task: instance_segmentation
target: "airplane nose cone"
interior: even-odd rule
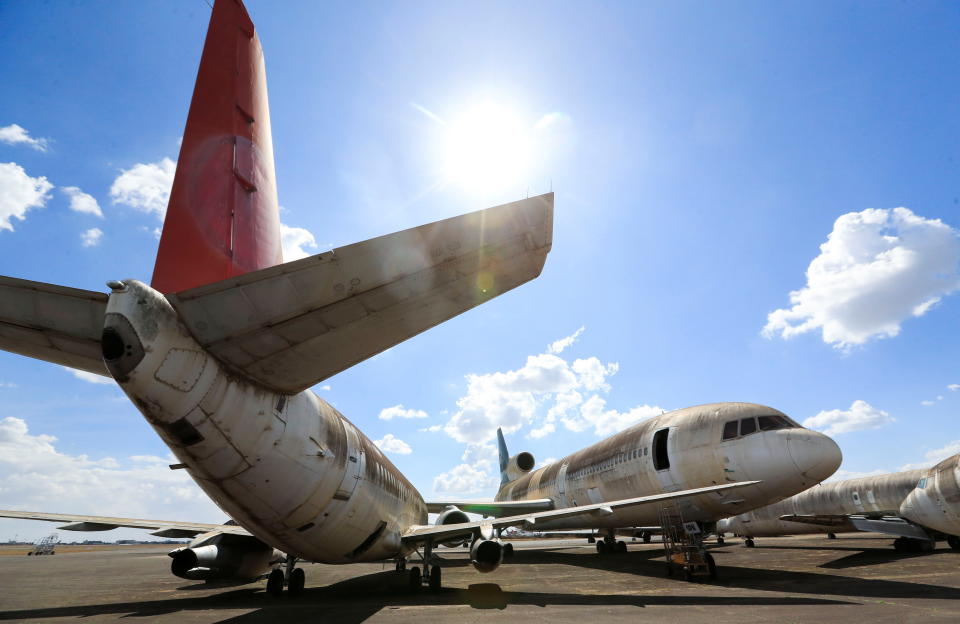
[[[839,467],[842,461],[842,454],[838,445],[829,437],[818,432],[805,429],[792,429],[789,435],[787,445],[788,452],[793,462],[804,478],[812,485],[820,482],[831,476]]]

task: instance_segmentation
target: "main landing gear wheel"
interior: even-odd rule
[[[608,552],[608,548],[606,542],[599,539],[596,543],[596,549],[598,554],[603,555]]]
[[[596,539],[593,537],[588,537],[587,539],[588,543],[592,544],[596,542]]]
[[[960,551],[960,537],[956,536],[948,536],[947,542],[951,549],[958,551]]]
[[[406,569],[406,558],[401,558],[396,561],[395,568],[396,572],[404,572]]]
[[[725,543],[725,540],[723,536],[722,535],[717,537],[716,543],[722,545]]]
[[[305,574],[303,568],[296,568],[291,572],[288,584],[288,592],[292,597],[300,594],[303,592],[305,584]]]
[[[651,542],[651,536],[650,534],[645,532],[644,534],[643,532],[642,539],[643,543],[647,544]]]
[[[437,593],[441,588],[442,579],[441,568],[435,565],[430,568],[430,574],[428,582],[430,590]]]
[[[512,543],[508,543],[503,546],[503,557],[506,559],[512,558],[514,554],[514,548]]]
[[[754,540],[752,538],[748,538],[744,540],[744,546],[748,548],[754,548],[755,546]]]
[[[278,568],[276,568],[269,573],[266,589],[268,593],[276,597],[278,597],[282,595],[284,583],[284,576],[283,571]]]
[[[622,553],[626,553],[627,551],[627,544],[623,541],[618,541],[616,544],[616,552]]]
[[[420,569],[418,566],[414,566],[409,569],[408,576],[409,588],[411,592],[419,592],[422,582]]]
[[[716,566],[715,561],[711,553],[705,553],[704,558],[707,564],[709,573],[709,580],[716,580],[717,578]]]
[[[833,540],[837,539],[837,537],[835,533],[830,532],[830,533],[827,534],[827,538]]]

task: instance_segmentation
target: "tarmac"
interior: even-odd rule
[[[921,622],[960,622],[960,554],[941,543],[933,554],[895,553],[891,538],[868,534],[850,534],[833,541],[819,536],[756,539],[757,548],[747,550],[738,538],[710,547],[719,567],[717,581],[689,582],[667,576],[660,543],[629,542],[629,552],[601,556],[584,540],[515,541],[516,555],[490,575],[473,570],[463,549],[439,549],[445,561],[442,591],[412,593],[406,589],[406,577],[394,571],[393,564],[304,565],[307,589],[299,597],[273,597],[264,592],[265,581],[236,587],[185,581],[169,574],[169,546],[60,547],[54,556],[26,557],[27,547],[0,547],[0,621],[37,622],[108,622],[136,616],[150,622],[283,622],[415,622],[419,624],[486,621],[577,623],[668,620],[674,623],[699,622]]]

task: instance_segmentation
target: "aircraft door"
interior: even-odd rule
[[[682,489],[680,480],[677,474],[677,459],[674,455],[675,445],[675,427],[657,430],[652,438],[651,451],[652,461],[656,478],[664,492],[670,492]]]
[[[347,455],[344,474],[340,485],[334,495],[334,499],[346,501],[351,498],[363,473],[365,459],[356,429],[344,421],[343,426],[345,430],[347,446]]]
[[[563,464],[558,473],[556,478],[558,499],[557,506],[561,508],[569,506],[566,493],[566,479],[568,464]]]

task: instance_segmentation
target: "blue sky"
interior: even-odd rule
[[[427,497],[481,497],[493,493],[490,435],[497,421],[508,426],[511,451],[530,450],[540,460],[565,454],[659,410],[726,400],[764,403],[836,434],[847,472],[893,471],[960,450],[960,399],[956,321],[960,307],[960,75],[960,8],[950,3],[581,3],[272,3],[248,1],[266,56],[281,217],[307,254],[541,192],[556,191],[554,247],[541,278],[324,382],[317,391],[377,441],[392,434],[413,451],[390,456]],[[2,3],[0,51],[0,274],[97,290],[109,279],[151,277],[167,157],[175,162],[209,14],[204,0],[170,2]],[[219,521],[221,516],[184,477],[161,464],[168,451],[115,386],[86,382],[53,365],[0,353],[0,506]],[[482,178],[462,171],[473,140],[483,143]],[[4,521],[0,536],[44,534],[50,527]],[[423,417],[382,419],[382,410],[399,405]],[[767,327],[769,313],[796,305],[796,313]],[[547,347],[585,327],[565,349]],[[784,339],[783,332],[805,323],[810,329]]]

